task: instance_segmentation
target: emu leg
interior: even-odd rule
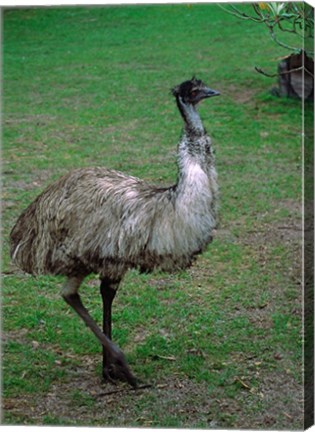
[[[65,300],[78,314],[82,318],[85,323],[92,331],[101,343],[106,351],[111,360],[111,362],[119,372],[120,376],[131,385],[134,387],[137,387],[137,381],[136,379],[130,370],[128,365],[122,352],[116,345],[112,343],[110,339],[105,335],[103,333],[98,326],[82,303],[80,296],[77,292],[73,293],[69,293],[63,292],[62,295]]]
[[[112,339],[112,322],[111,318],[112,312],[112,303],[116,294],[118,288],[119,282],[115,282],[107,278],[103,278],[101,281],[100,290],[102,298],[103,304],[103,331],[106,337],[110,340]],[[103,375],[104,379],[110,381],[122,378],[112,362],[111,356],[109,355],[108,351],[103,345]]]

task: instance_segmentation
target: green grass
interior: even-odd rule
[[[194,428],[229,427],[293,429],[302,427],[302,373],[300,266],[301,257],[299,232],[301,195],[301,102],[271,97],[270,88],[276,83],[256,73],[254,65],[275,71],[278,59],[286,53],[269,41],[266,29],[253,23],[240,21],[225,13],[216,4],[26,9],[5,10],[4,14],[3,87],[3,176],[3,272],[2,306],[3,312],[3,378],[4,424],[185,427]],[[214,241],[190,270],[176,274],[139,275],[135,270],[127,274],[115,300],[113,337],[124,351],[135,374],[155,387],[138,393],[125,391],[108,396],[100,396],[107,388],[101,381],[101,358],[99,344],[59,296],[63,278],[43,277],[33,278],[18,272],[11,264],[8,253],[8,234],[18,215],[45,186],[74,167],[105,165],[157,183],[170,184],[176,181],[176,148],[182,124],[169,89],[194,74],[221,92],[221,96],[203,104],[199,110],[216,149],[220,188],[220,226]],[[101,321],[101,305],[97,278],[90,277],[81,291],[84,301],[96,320]]]

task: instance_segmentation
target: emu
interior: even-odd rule
[[[212,232],[216,225],[218,193],[217,177],[213,147],[200,118],[197,108],[198,103],[206,98],[219,95],[217,91],[211,89],[194,77],[171,89],[184,122],[184,131],[178,147],[178,175],[176,184],[169,187],[157,187],[137,178],[112,170],[101,167],[75,169],[52,184],[38,196],[20,216],[10,234],[12,261],[26,272],[35,275],[43,274],[64,275],[66,280],[61,292],[62,297],[78,314],[99,340],[103,348],[103,379],[114,383],[119,379],[127,382],[136,388],[139,382],[131,371],[123,353],[112,341],[111,331],[112,327],[111,318],[112,303],[122,278],[130,268],[148,272],[158,268],[164,271],[174,271],[188,267],[212,239]],[[100,289],[103,305],[103,332],[92,318],[82,302],[78,291],[84,278],[91,273],[98,274],[100,278]]]

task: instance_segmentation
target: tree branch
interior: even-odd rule
[[[263,74],[264,76],[272,78],[275,77],[288,74],[302,70],[306,70],[304,71],[309,74],[313,79],[314,77],[314,76],[309,70],[304,67],[306,66],[301,66],[297,68],[282,72],[273,74],[270,74],[263,71],[262,69],[255,66],[255,70],[259,73]]]

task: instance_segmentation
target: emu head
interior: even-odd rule
[[[196,105],[198,103],[202,100],[210,97],[219,95],[220,93],[206,86],[202,81],[197,79],[194,76],[192,79],[184,82],[176,86],[172,89],[172,93],[177,99],[180,98],[183,103],[188,104]]]

